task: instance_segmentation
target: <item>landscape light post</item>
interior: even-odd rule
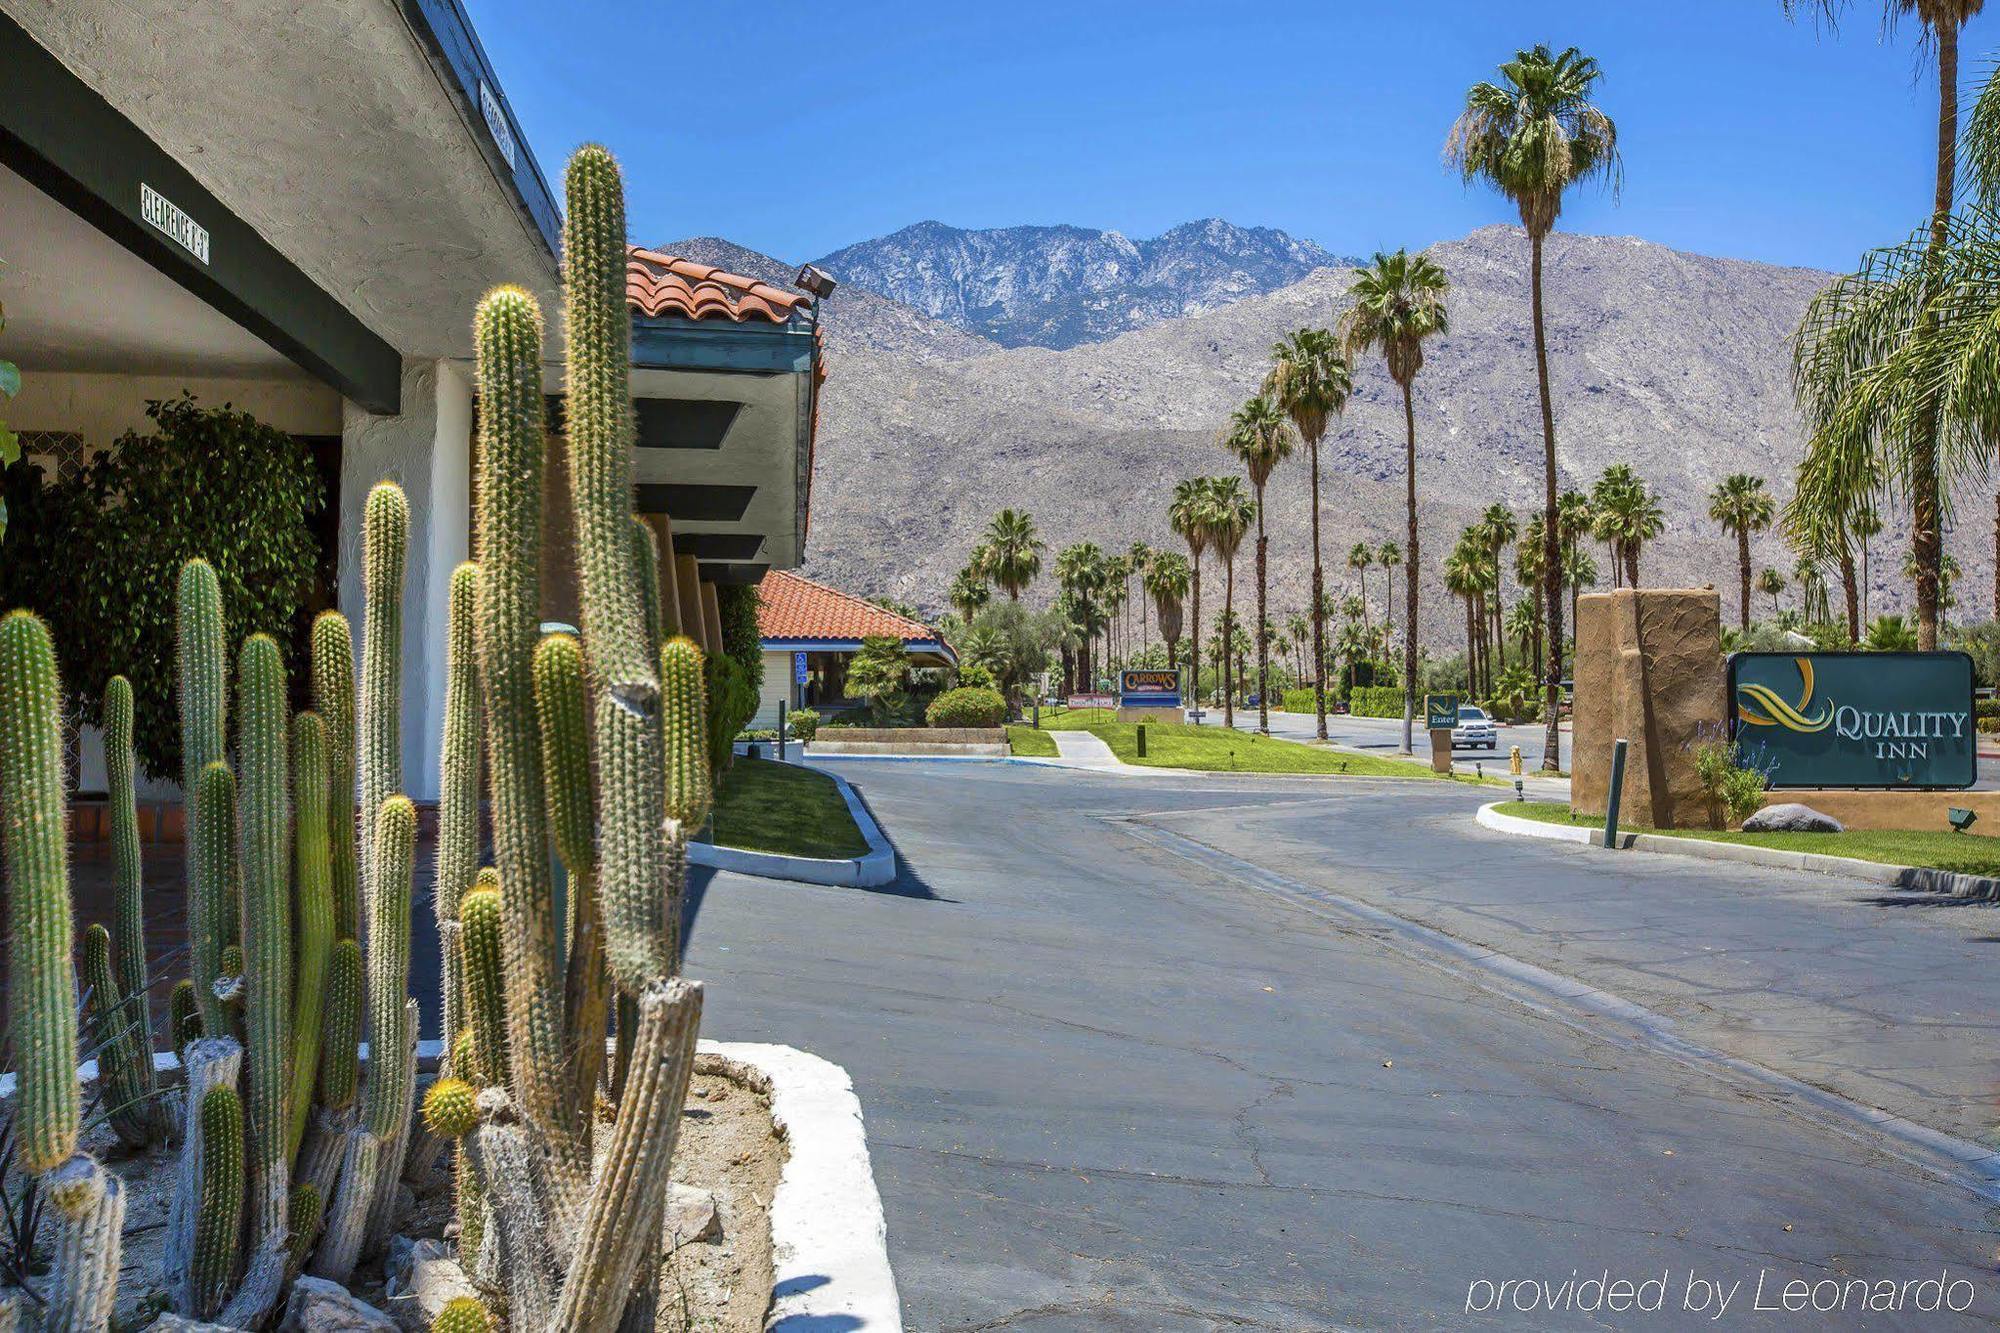
[[[1615,742],[1609,786],[1603,844],[1606,849],[1615,849],[1627,752],[1627,739],[1620,737]]]

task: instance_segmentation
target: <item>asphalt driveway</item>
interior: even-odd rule
[[[702,886],[687,970],[709,982],[708,1036],[800,1044],[846,1066],[862,1100],[911,1329],[1178,1329],[1467,1326],[1600,1327],[1628,1320],[1599,1310],[1485,1308],[1498,1282],[1569,1278],[1662,1279],[1662,1327],[1708,1322],[1687,1303],[1716,1277],[1735,1292],[1729,1320],[1794,1280],[1965,1278],[1977,1293],[1964,1325],[2000,1316],[1990,1205],[1960,1178],[1792,1110],[1767,1087],[1667,1055],[1476,971],[1411,952],[1385,928],[1295,901],[1188,849],[1229,841],[1229,856],[1268,859],[1293,878],[1321,863],[1350,887],[1409,880],[1409,838],[1422,838],[1441,885],[1453,850],[1444,840],[1481,798],[1467,789],[1346,780],[1267,782],[1086,773],[1015,764],[843,763],[899,846],[904,875],[885,891],[824,888],[722,874]],[[1601,867],[1523,844],[1516,894],[1601,873]],[[1870,1315],[1868,1327],[1950,1326],[1953,1316],[1905,1310]],[[1860,1325],[1859,1316],[1820,1313],[1801,1326]],[[1468,856],[1492,854],[1469,832]]]

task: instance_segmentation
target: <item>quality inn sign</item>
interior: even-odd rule
[[[1971,659],[1963,653],[1737,653],[1728,660],[1731,731],[1745,763],[1767,771],[1771,787],[1840,787],[1929,788],[1970,786],[1976,778],[1976,730]]]

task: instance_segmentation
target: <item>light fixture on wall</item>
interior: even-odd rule
[[[814,265],[806,264],[801,267],[794,279],[794,285],[810,294],[817,299],[824,300],[836,290],[838,283],[835,279]]]

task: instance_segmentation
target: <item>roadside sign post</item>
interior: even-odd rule
[[[1137,757],[1144,758],[1148,756],[1146,723],[1139,723],[1136,727],[1136,751]]]
[[[1628,744],[1627,740],[1621,737],[1615,740],[1609,784],[1603,844],[1607,849],[1616,849],[1620,807]]]
[[[1433,771],[1440,774],[1449,774],[1452,770],[1452,731],[1457,725],[1461,698],[1454,694],[1432,694],[1425,697],[1426,722],[1430,737]]]
[[[781,763],[786,761],[787,726],[787,705],[782,699],[779,703],[777,737],[777,758]]]

